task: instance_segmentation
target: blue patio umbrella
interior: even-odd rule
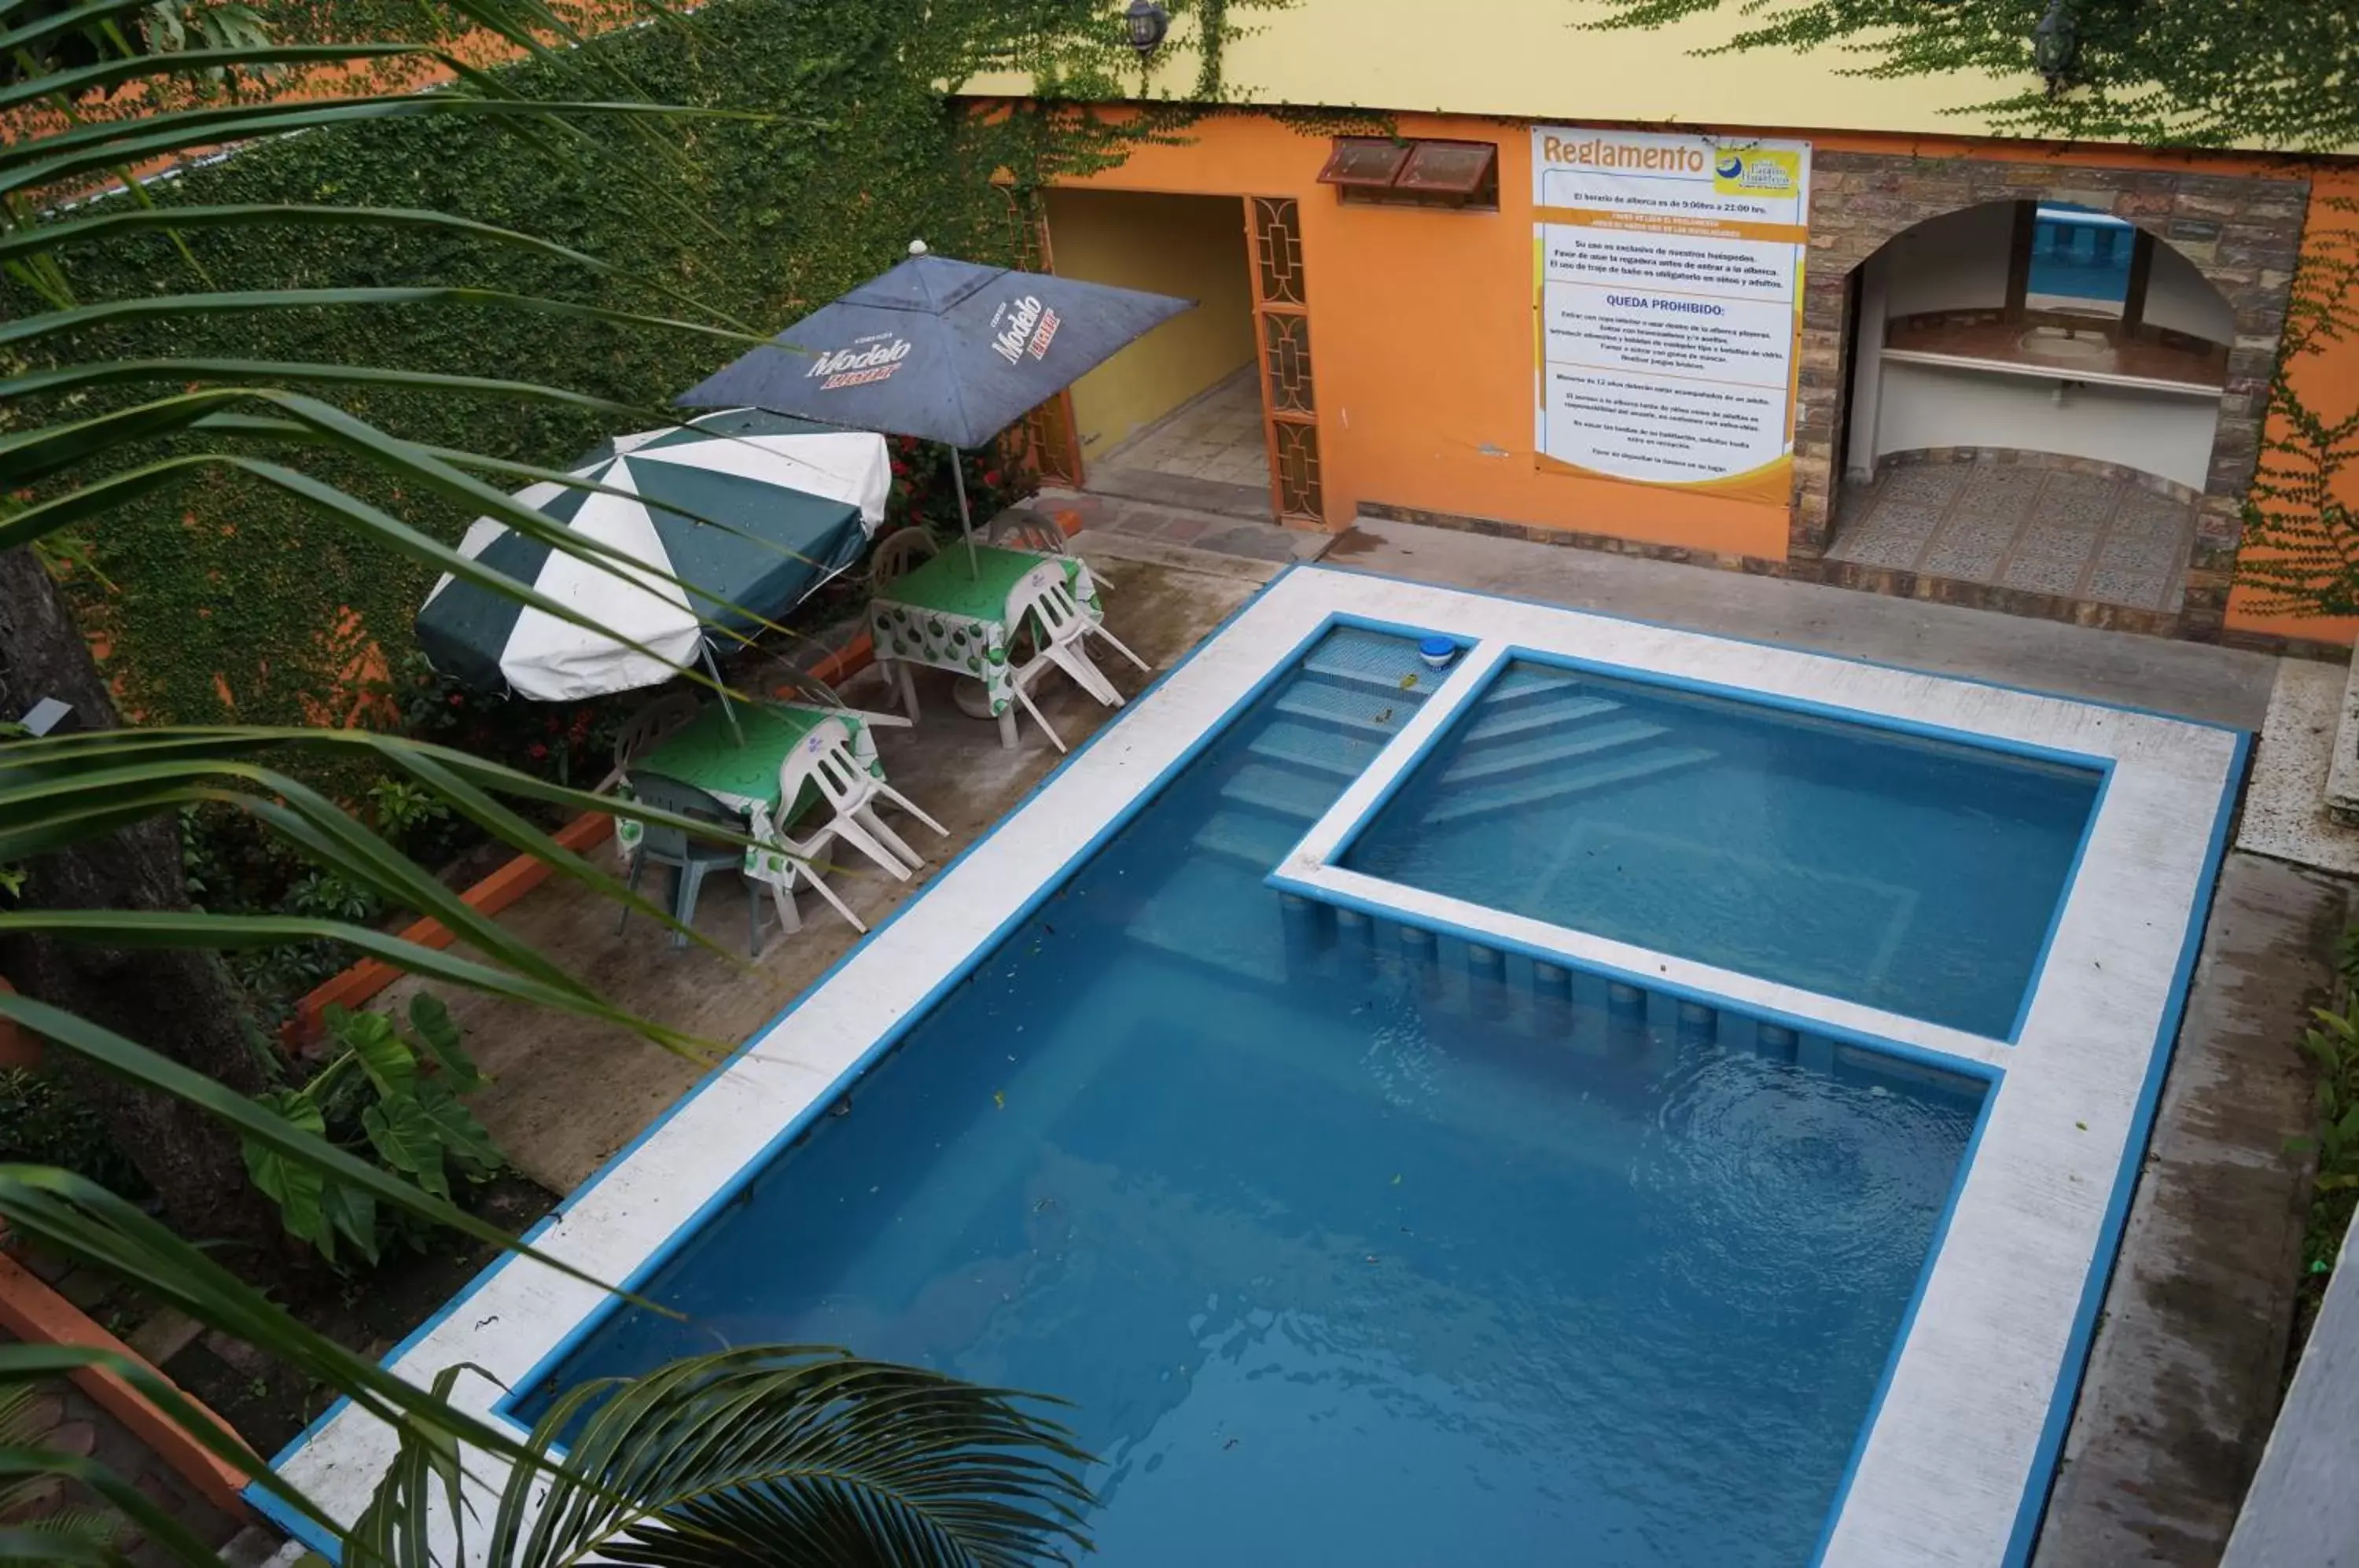
[[[751,351],[675,399],[685,407],[752,407],[849,428],[914,436],[963,449],[978,447],[1150,329],[1194,306],[1194,300],[931,256],[919,241],[908,260],[792,324],[773,343]],[[961,464],[951,464],[972,562],[972,531]]]

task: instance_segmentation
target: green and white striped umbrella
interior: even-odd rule
[[[853,561],[882,518],[892,475],[882,436],[842,431],[752,410],[706,415],[690,428],[621,437],[588,455],[573,474],[627,494],[611,495],[544,482],[517,493],[517,500],[647,568],[579,558],[481,517],[462,540],[462,552],[588,615],[604,634],[445,576],[428,598],[414,629],[435,669],[473,685],[562,702],[659,684],[696,661],[712,627],[745,632],[779,615]]]

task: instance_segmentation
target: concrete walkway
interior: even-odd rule
[[[2257,732],[2266,717],[2277,659],[2268,655],[2083,627],[1844,589],[1362,517],[1325,550],[1322,564],[1370,571],[1980,681],[2133,706]]]

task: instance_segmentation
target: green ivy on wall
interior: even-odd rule
[[[540,61],[505,69],[521,92],[578,97],[584,78],[625,82],[648,101],[766,116],[683,121],[655,137],[603,126],[559,159],[478,123],[429,118],[309,134],[248,148],[154,187],[159,201],[311,201],[442,209],[576,247],[630,275],[604,277],[560,258],[436,232],[208,230],[184,235],[196,266],[237,288],[384,286],[435,279],[677,318],[685,294],[715,316],[770,332],[897,260],[915,237],[943,254],[1013,264],[1020,251],[1032,191],[1054,175],[1105,166],[1142,138],[1176,135],[1193,111],[1180,104],[1112,117],[1068,105],[976,115],[943,91],[985,69],[1021,68],[1070,101],[1109,100],[1136,90],[1137,71],[1114,13],[1058,0],[939,0],[924,8],[882,0],[718,0],[701,10],[597,39],[560,71]],[[422,570],[234,475],[216,474],[109,520],[91,537],[89,568],[71,573],[78,605],[131,713],[153,722],[341,722],[375,644],[398,668],[429,578]],[[83,348],[131,358],[163,353],[288,362],[334,360],[544,383],[643,406],[657,423],[669,397],[731,356],[709,336],[462,307],[419,307],[221,317],[168,330],[124,328]],[[611,419],[545,403],[334,388],[329,395],[396,434],[517,461],[559,465],[613,432]],[[187,288],[190,260],[162,237],[71,257],[71,285],[83,299],[125,298]],[[282,37],[431,32],[434,12],[412,0],[375,0],[365,12],[344,4],[262,7]],[[371,475],[310,454],[305,466],[450,539],[468,517],[389,491]],[[1200,0],[1212,27],[1216,82],[1222,0]]]

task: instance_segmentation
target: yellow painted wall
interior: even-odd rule
[[[1968,72],[1886,80],[1854,74],[1863,58],[1836,49],[1705,54],[1749,21],[1732,0],[1718,11],[1659,27],[1600,32],[1582,26],[1611,13],[1595,0],[1454,0],[1443,8],[1428,0],[1289,0],[1280,6],[1231,4],[1226,16],[1241,31],[1222,51],[1223,102],[1487,115],[1568,123],[1628,122],[1663,130],[1695,125],[1758,129],[1794,125],[1952,136],[2001,134],[1973,106],[2013,96],[2038,82]],[[1195,91],[1200,67],[1192,16],[1181,16],[1150,62],[1137,98],[1188,99]],[[1013,71],[983,74],[959,86],[976,96],[1027,97],[1032,78]]]
[[[1242,202],[1236,199],[1109,191],[1057,190],[1046,193],[1054,268],[1061,276],[1195,299],[1199,306],[1156,329],[1075,383],[1071,396],[1085,463],[1253,361],[1254,341]]]

